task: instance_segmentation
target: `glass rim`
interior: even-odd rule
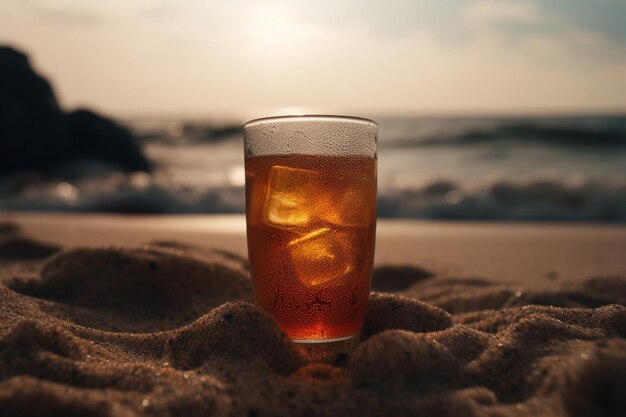
[[[378,128],[379,124],[371,119],[355,116],[342,115],[324,114],[306,114],[302,115],[292,115],[270,116],[256,118],[248,121],[243,124],[243,129],[259,123],[287,121],[297,119],[321,119],[333,121],[349,121],[357,123],[367,123],[372,124]]]

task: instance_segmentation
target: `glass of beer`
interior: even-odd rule
[[[280,327],[295,343],[339,342],[356,338],[362,329],[369,295],[375,245],[377,166],[377,123],[367,119],[339,116],[310,115],[273,117],[253,120],[244,125],[246,188],[246,209],[248,249],[255,302],[271,314]]]

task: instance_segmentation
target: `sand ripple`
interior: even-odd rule
[[[43,260],[34,273],[3,273],[0,288],[0,416],[172,416],[354,415],[512,416],[527,415],[626,416],[626,278],[598,276],[578,285],[551,281],[541,288],[496,284],[482,279],[462,280],[438,277],[424,270],[389,266],[376,271],[374,288],[390,291],[373,293],[362,340],[352,353],[329,364],[308,364],[266,313],[252,304],[246,261],[230,254],[165,242],[134,249],[88,248],[64,251]]]

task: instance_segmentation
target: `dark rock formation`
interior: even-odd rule
[[[150,165],[143,155],[132,134],[126,129],[112,121],[88,110],[80,109],[66,115],[66,121],[72,150],[75,158],[103,159],[116,165],[130,170],[149,171]]]
[[[66,164],[83,159],[105,161],[118,169],[130,171],[139,170],[148,171],[150,166],[130,132],[112,121],[85,110],[78,110],[66,116],[60,107],[50,84],[33,70],[26,55],[12,48],[0,46],[0,175],[4,175],[24,171],[52,172]]]
[[[53,90],[48,82],[33,71],[25,55],[11,48],[0,47],[0,175],[18,171],[48,167],[56,159],[69,151],[69,138],[65,127],[64,116],[54,96]]]

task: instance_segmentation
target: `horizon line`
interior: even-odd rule
[[[464,110],[455,109],[445,110],[383,110],[379,111],[363,110],[346,110],[334,108],[307,107],[302,105],[303,111],[293,111],[294,107],[290,106],[284,106],[268,107],[264,110],[210,110],[205,112],[193,111],[142,112],[132,111],[111,111],[93,106],[77,106],[69,109],[87,108],[116,119],[129,120],[150,120],[169,119],[177,121],[194,120],[246,121],[262,117],[269,117],[293,115],[328,114],[347,116],[386,119],[400,118],[427,119],[447,118],[472,119],[487,118],[491,119],[522,118],[560,118],[583,117],[626,117],[626,109],[532,109]]]

